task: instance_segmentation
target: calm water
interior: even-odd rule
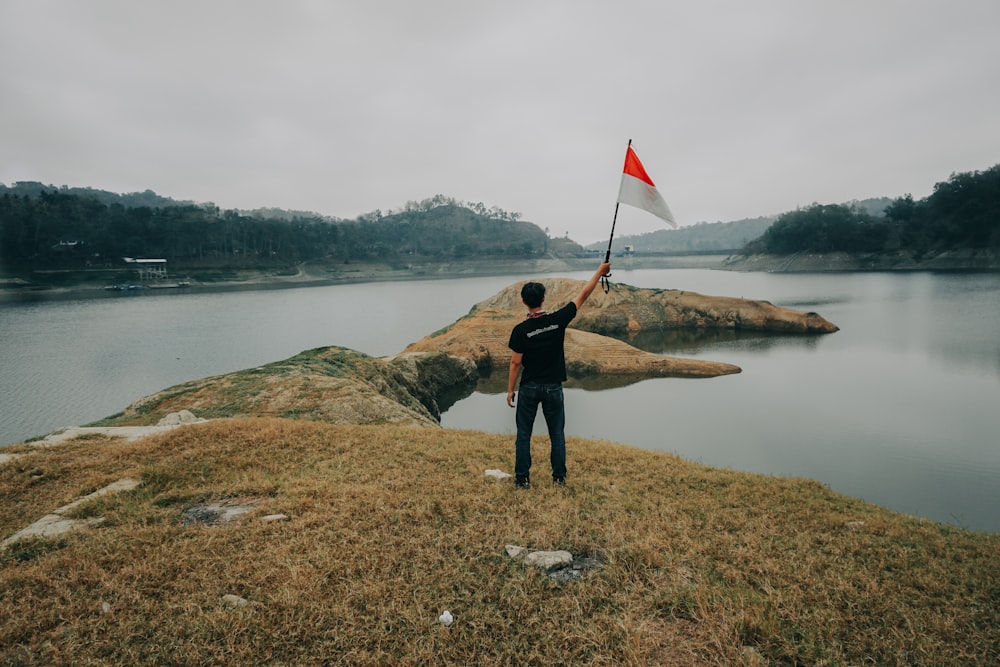
[[[899,511],[980,530],[1000,530],[1000,274],[777,274],[687,270],[616,271],[612,279],[643,287],[677,288],[713,294],[756,298],[822,314],[842,328],[838,333],[816,337],[729,335],[701,338],[654,338],[635,342],[655,352],[737,363],[743,374],[705,380],[657,379],[608,390],[567,389],[568,433],[670,452],[714,466],[816,479],[839,491]],[[0,443],[8,443],[113,414],[137,398],[178,383],[286,358],[308,348],[337,344],[377,356],[395,354],[411,342],[451,322],[517,278],[497,277],[441,281],[366,284],[256,292],[150,295],[82,301],[0,305]],[[513,434],[513,415],[500,393],[476,393],[445,412],[443,426]]]

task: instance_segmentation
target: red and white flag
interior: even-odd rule
[[[662,219],[674,228],[678,227],[672,213],[650,178],[630,145],[629,144],[626,154],[623,174],[617,201],[642,209]]]

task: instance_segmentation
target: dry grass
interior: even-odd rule
[[[528,665],[1000,665],[1000,539],[898,515],[834,493],[816,483],[712,469],[665,455],[605,443],[570,439],[569,487],[552,487],[546,480],[544,438],[538,444],[535,488],[525,492],[484,476],[484,469],[512,467],[511,438],[481,433],[385,426],[339,426],[271,418],[211,422],[136,443],[89,441],[39,451],[0,467],[0,536],[5,537],[60,505],[125,476],[143,480],[138,489],[79,508],[78,516],[106,516],[103,526],[44,541],[19,543],[0,556],[0,665],[282,665],[493,664]],[[505,556],[507,543],[600,557],[601,565],[577,581],[558,582]],[[200,501],[249,497],[258,503],[253,513],[235,524],[213,527],[183,525],[182,511]],[[250,603],[234,610],[219,600],[234,593]],[[292,520],[267,524],[258,517],[280,511]],[[448,608],[457,620],[447,629],[435,621]]]

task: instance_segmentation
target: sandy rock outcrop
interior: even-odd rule
[[[663,356],[643,351],[617,339],[571,328],[566,333],[565,346],[568,375],[575,377],[606,375],[625,376],[637,379],[655,377],[712,377],[740,372],[740,368],[732,364],[711,361]],[[456,322],[446,330],[427,337],[407,347],[406,352],[443,352],[453,356],[471,359],[483,373],[505,368],[509,364],[510,354],[507,344],[511,328],[524,317],[524,312],[516,314],[484,308]]]
[[[735,329],[795,333],[830,333],[838,328],[818,315],[775,306],[767,302],[727,297],[713,297],[685,291],[644,289],[618,284],[607,294],[600,290],[594,292],[567,332],[565,349],[569,374],[574,376],[609,375],[644,377],[709,377],[741,372],[738,366],[720,362],[672,357],[645,352],[605,334],[626,335],[647,331],[674,329]],[[469,314],[448,327],[408,346],[407,352],[439,351],[473,360],[481,371],[502,369],[509,363],[510,353],[507,344],[511,330],[526,314],[520,298],[521,282],[510,286],[472,308]],[[560,278],[542,281],[546,286],[546,304],[558,307],[574,298],[584,283],[580,281]]]
[[[574,322],[572,327],[605,335],[635,333],[642,331],[677,329],[701,329],[706,330],[731,329],[788,333],[833,333],[838,327],[817,314],[776,306],[767,301],[700,294],[692,291],[640,288],[618,283],[608,294],[598,289],[592,294]],[[583,283],[575,280],[559,279],[545,282],[547,304],[563,304],[575,297]],[[523,315],[524,308],[520,299],[520,289],[523,283],[518,283],[503,290],[484,304]]]

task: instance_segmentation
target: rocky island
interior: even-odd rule
[[[672,330],[707,331],[729,330],[764,331],[797,334],[833,333],[839,329],[818,314],[777,307],[767,302],[728,297],[708,296],[686,291],[636,288],[628,285],[617,285],[607,293],[595,291],[567,331],[566,350],[568,373],[576,380],[598,375],[638,379],[656,377],[712,377],[740,372],[739,367],[722,362],[671,357],[645,352],[625,342],[629,337],[646,332]],[[472,360],[481,371],[505,370],[511,356],[507,344],[511,328],[524,317],[526,310],[520,300],[521,281],[506,288],[494,296],[475,305],[467,315],[450,326],[407,347],[406,353],[437,351]],[[543,281],[547,290],[546,301],[556,307],[568,302],[580,290],[581,281],[557,278]]]
[[[511,328],[525,315],[518,283],[473,306],[468,315],[413,344],[394,357],[376,358],[341,347],[318,348],[272,364],[177,385],[135,402],[119,414],[100,422],[104,426],[152,425],[172,413],[187,409],[204,418],[263,416],[307,419],[337,424],[393,424],[437,426],[443,411],[475,390],[498,391],[485,377],[498,368],[505,373],[511,355],[506,345]],[[707,331],[722,329],[766,331],[808,335],[835,332],[837,327],[817,314],[777,307],[765,301],[709,296],[678,290],[641,289],[618,284],[608,293],[596,292],[567,332],[566,353],[571,383],[583,383],[600,376],[607,386],[628,384],[654,377],[708,378],[741,372],[740,367],[720,361],[678,358],[646,352],[618,338],[651,330],[680,329]],[[582,281],[558,278],[546,280],[549,303],[562,305],[578,292]]]

